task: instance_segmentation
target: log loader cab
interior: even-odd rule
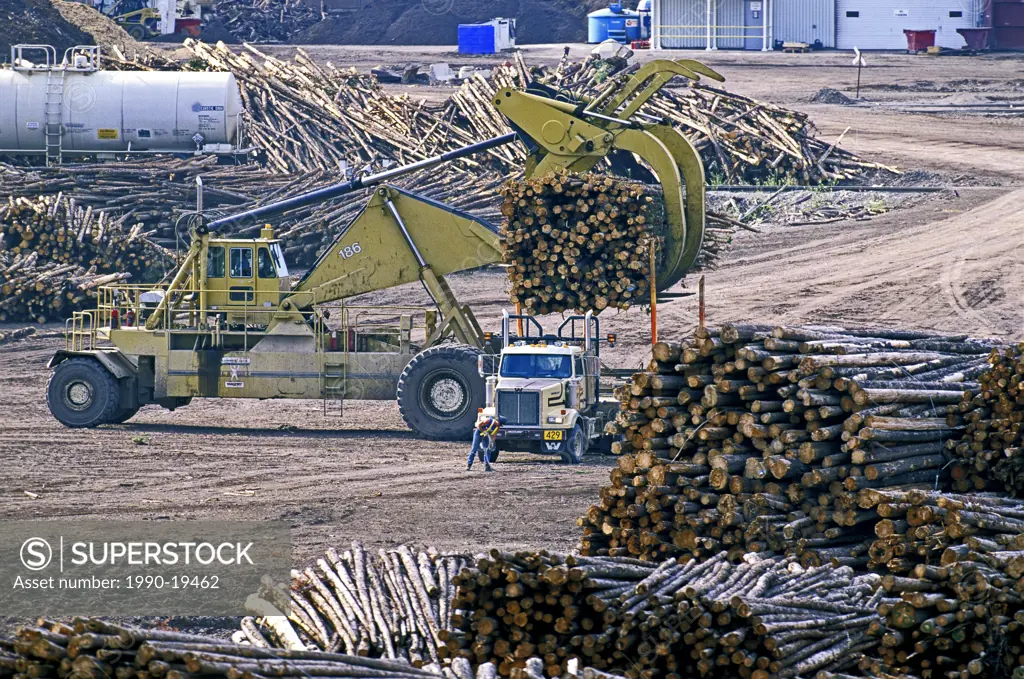
[[[250,240],[204,237],[203,253],[199,259],[206,262],[205,271],[206,302],[203,307],[222,314],[230,327],[248,322],[266,326],[270,321],[271,313],[259,313],[260,309],[275,310],[291,289],[289,272],[281,245],[268,225],[261,230],[259,238]]]
[[[480,373],[486,380],[486,407],[479,412],[478,421],[487,417],[500,417],[506,420],[498,435],[498,452],[504,450],[559,454],[565,463],[578,464],[593,444],[607,444],[603,430],[618,408],[618,400],[601,397],[600,320],[589,311],[586,315],[566,317],[554,334],[547,334],[533,316],[511,315],[505,311],[502,320],[502,348],[499,355],[480,356]],[[511,334],[512,321],[519,325],[519,335]]]

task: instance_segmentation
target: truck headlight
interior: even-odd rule
[[[564,421],[564,417],[560,416],[549,416],[546,421],[550,424],[562,424]]]

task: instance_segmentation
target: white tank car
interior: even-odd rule
[[[60,99],[61,145],[62,153],[86,153],[161,152],[194,153],[198,147],[207,146],[206,151],[227,151],[239,145],[243,105],[234,76],[230,73],[186,72],[66,71],[60,84],[60,70],[0,70],[0,153],[46,153],[47,91],[51,92],[51,101]]]

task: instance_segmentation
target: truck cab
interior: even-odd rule
[[[592,313],[566,318],[554,334],[545,334],[538,321],[530,316],[509,315],[507,311],[503,313],[500,354],[480,356],[480,372],[486,381],[486,406],[479,412],[478,421],[488,417],[503,417],[504,423],[497,437],[498,451],[519,451],[560,455],[565,463],[578,464],[591,446],[602,443],[604,426],[618,408],[618,401],[601,397],[601,379],[599,321]],[[520,327],[519,334],[511,334],[513,321]]]

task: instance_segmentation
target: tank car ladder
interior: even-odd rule
[[[65,67],[53,67],[47,71],[47,78],[44,113],[45,117],[44,127],[46,162],[47,166],[60,165],[62,157],[62,147],[63,127],[62,123],[64,87],[66,71]]]

